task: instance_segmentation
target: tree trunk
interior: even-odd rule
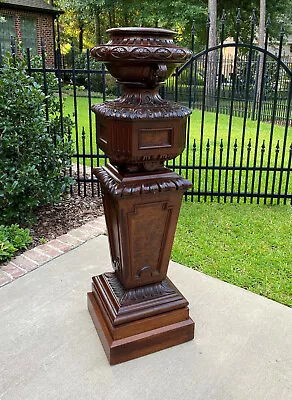
[[[83,47],[83,36],[84,32],[83,23],[81,23],[79,27],[79,47],[78,45],[80,53],[82,53]]]
[[[128,26],[129,24],[128,16],[128,12],[126,10],[124,13],[124,26]]]
[[[264,48],[265,46],[265,31],[266,9],[266,0],[260,0],[260,11],[259,26],[259,30],[258,41],[259,47]],[[263,80],[264,78],[264,67],[263,63],[264,59],[264,54],[260,52],[259,63],[259,69],[257,87],[257,102],[258,102],[260,98],[261,88],[262,84],[264,84]]]
[[[101,23],[100,19],[99,8],[94,15],[95,33],[95,38],[96,44],[100,44],[101,42]]]
[[[217,51],[208,52],[207,82],[206,83],[206,103],[207,107],[215,107],[216,89],[217,65]],[[217,45],[217,0],[208,0],[208,9],[210,21],[209,39],[208,48],[213,47]]]

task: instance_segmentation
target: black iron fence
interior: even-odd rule
[[[186,199],[204,201],[262,202],[292,204],[292,185],[291,172],[292,152],[291,119],[292,78],[291,59],[282,57],[284,32],[281,32],[277,55],[268,52],[269,20],[266,29],[266,42],[264,50],[254,45],[255,19],[251,18],[251,35],[249,43],[240,43],[240,19],[237,17],[234,41],[226,44],[224,34],[225,21],[222,17],[220,44],[213,48],[208,48],[209,22],[207,22],[207,42],[204,50],[196,54],[183,66],[177,69],[161,90],[161,94],[165,99],[182,103],[194,110],[188,120],[186,136],[186,148],[183,154],[168,163],[168,167],[192,181],[194,188],[185,193]],[[74,141],[73,164],[68,173],[76,179],[77,195],[100,195],[99,185],[92,173],[92,169],[107,162],[107,156],[98,148],[95,126],[91,109],[92,105],[119,96],[120,88],[106,70],[103,64],[97,62],[90,57],[89,50],[81,54],[75,52],[73,43],[71,50],[65,57],[61,55],[60,47],[56,51],[56,65],[52,67],[46,64],[45,49],[43,45],[39,62],[31,59],[29,49],[26,53],[28,74],[41,74],[45,93],[48,91],[48,76],[54,76],[57,81],[55,93],[59,100],[60,127],[63,137],[67,136]],[[62,121],[69,115],[74,125],[66,132]],[[225,49],[229,49],[229,55],[224,54]],[[16,51],[13,44],[12,51]]]

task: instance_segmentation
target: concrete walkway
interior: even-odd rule
[[[174,263],[170,265],[169,276],[190,302],[191,315],[196,323],[196,337],[194,341],[115,366],[109,366],[86,306],[86,293],[90,288],[91,276],[111,270],[106,236],[99,236],[56,258],[37,269],[0,289],[0,399],[7,400],[139,400],[190,400],[227,400],[231,399],[288,400],[292,398],[292,310],[279,304]]]

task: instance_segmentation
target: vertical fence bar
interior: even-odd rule
[[[290,145],[289,152],[289,156],[287,170],[286,180],[284,196],[284,205],[288,204],[287,203],[288,194],[289,184],[291,168],[292,152],[292,142]],[[292,195],[291,197],[291,205],[292,203]]]
[[[207,199],[208,183],[208,170],[209,162],[210,144],[210,140],[209,137],[206,146],[206,162],[205,179],[205,188],[204,193],[205,191],[204,198],[205,203]]]
[[[266,25],[265,46],[263,53],[264,54],[263,59],[262,71],[261,82],[259,100],[258,110],[257,121],[256,136],[255,140],[254,153],[254,159],[253,164],[256,165],[258,149],[259,141],[259,137],[261,121],[261,118],[263,99],[265,83],[265,76],[266,66],[267,52],[269,33],[270,23],[270,19],[269,15],[267,21]],[[254,190],[255,180],[255,176],[256,172],[254,168],[252,176],[252,181],[251,192],[255,191]],[[257,78],[255,79],[258,79],[258,75]],[[258,92],[257,95],[258,97]]]
[[[252,120],[255,120],[256,115],[257,103],[258,83],[259,69],[259,65],[260,59],[257,53],[256,54],[255,60],[256,64],[255,81],[255,85],[254,89],[253,98],[252,108],[251,117]]]
[[[291,110],[292,89],[292,70],[291,72],[290,81],[289,85],[288,98],[287,109],[285,121],[285,126],[284,135],[282,155],[281,162],[281,167],[279,179],[278,192],[278,200],[277,204],[279,204],[280,198],[279,196],[281,192],[281,188],[283,179],[283,172],[285,159],[285,155],[287,143],[288,131],[290,118]]]
[[[27,72],[30,77],[31,75],[31,63],[30,50],[29,48],[25,49],[27,50]]]
[[[63,99],[62,88],[61,83],[62,85],[61,70],[61,57],[60,44],[58,45],[57,54],[57,71],[58,88],[59,104],[60,120],[61,136],[64,137],[64,133],[63,114]]]
[[[218,196],[217,200],[219,204],[220,201],[221,185],[222,170],[223,156],[223,139],[221,138],[219,150],[220,155],[219,158],[219,166],[218,183]]]
[[[222,79],[222,75],[223,53],[223,45],[225,38],[225,24],[226,20],[225,11],[223,10],[221,21],[221,38],[220,49],[219,60],[218,85],[217,94],[216,111],[215,122],[214,137],[213,160],[212,178],[211,185],[211,201],[213,201],[214,183],[215,178],[215,174],[216,156],[217,139],[218,133],[218,128],[220,107],[220,94]]]
[[[266,178],[265,193],[265,198],[264,202],[266,205],[266,195],[268,190],[269,180],[269,171],[271,159],[271,155],[273,143],[273,138],[275,121],[277,104],[278,96],[278,85],[279,81],[280,65],[283,44],[284,30],[284,26],[282,25],[280,36],[279,52],[277,60],[277,64],[276,79],[274,95],[273,104],[273,108],[271,126],[269,142],[268,149],[267,170]]]
[[[10,36],[10,40],[11,54],[13,59],[13,63],[15,66],[16,62],[16,47],[15,38],[12,36]]]
[[[68,126],[68,142],[71,142],[72,137],[72,133],[71,128],[72,127]],[[70,162],[69,171],[69,175],[72,179],[72,162]],[[72,197],[73,193],[73,188],[71,183],[70,188],[70,194]]]
[[[279,153],[280,149],[279,141],[278,139],[275,151],[274,168],[273,176],[272,181],[271,196],[271,200],[270,201],[272,205],[273,203],[273,202],[275,186],[277,171],[277,166]],[[265,194],[265,200],[266,198],[266,192]]]
[[[227,143],[226,162],[226,166],[227,167],[228,167],[229,161],[230,150],[231,144],[231,137],[233,117],[234,105],[234,101],[236,85],[236,70],[238,54],[238,48],[240,29],[240,9],[238,9],[238,11],[236,21],[236,28],[235,49],[234,60],[233,64],[232,83],[232,87],[230,107],[229,121],[228,134]],[[224,188],[225,192],[224,198],[224,202],[226,202],[227,198],[228,184],[228,168],[227,169],[226,167],[225,182]]]
[[[49,121],[49,117],[48,100],[48,90],[47,81],[46,68],[45,51],[45,47],[43,38],[41,38],[41,52],[42,66],[43,80],[45,99],[45,106],[46,116],[46,120]]]
[[[193,61],[194,65],[194,73],[193,71],[194,79],[194,83],[193,100],[192,99],[193,108],[198,107],[196,107],[197,93],[198,88],[197,69],[197,59],[196,59]]]
[[[262,177],[263,167],[263,163],[265,151],[265,141],[264,139],[261,148],[261,154],[259,170],[259,175],[257,197],[257,203],[258,205],[260,201],[261,189]]]
[[[106,99],[106,84],[105,73],[106,75],[105,66],[103,62],[102,64],[102,75],[101,73],[102,81],[102,89],[103,103]]]
[[[187,126],[186,143],[186,163],[185,163],[187,168],[186,169],[185,175],[186,179],[188,179],[189,173],[189,168],[188,170],[189,162],[189,156],[190,138],[190,130],[191,118],[192,117],[188,116],[187,121]]]
[[[252,57],[252,47],[254,39],[255,19],[255,10],[253,10],[251,21],[251,26],[250,45],[248,55],[248,61],[246,77],[245,98],[244,114],[244,118],[243,122],[241,142],[240,161],[240,165],[238,183],[238,193],[237,202],[239,202],[240,197],[239,195],[241,186],[242,174],[242,170],[244,153],[245,139],[246,127],[248,111],[249,99],[249,89],[251,73]]]
[[[236,138],[234,143],[233,150],[233,155],[232,172],[231,190],[231,196],[230,200],[232,204],[233,201],[233,197],[234,189],[235,179],[236,163],[236,159],[238,146],[237,144],[237,140]]]
[[[209,41],[210,23],[210,18],[208,14],[208,17],[206,27],[207,32],[206,39],[206,49],[204,67],[204,84],[203,88],[202,107],[202,112],[201,125],[200,134],[199,155],[199,166],[198,187],[198,201],[200,201],[201,181],[202,169],[201,171],[203,156],[203,149],[204,127],[205,112],[206,90],[206,80],[207,76],[208,58]]]
[[[194,138],[193,145],[192,164],[192,182],[193,186],[192,190],[191,201],[192,203],[194,200],[194,178],[195,172],[196,156],[196,152],[197,148],[196,145],[196,141]]]
[[[250,138],[247,147],[247,153],[246,170],[245,188],[244,193],[244,203],[246,203],[248,187],[248,183],[249,167],[250,163],[251,145],[251,140]],[[254,192],[251,192],[251,197],[253,193]]]
[[[76,156],[77,170],[77,175],[78,193],[79,197],[81,195],[80,180],[80,163],[79,156],[80,158],[79,147],[79,140],[78,119],[77,99],[76,86],[76,79],[75,58],[75,53],[74,42],[72,39],[71,46],[72,67],[72,71],[73,93],[73,99],[74,113],[75,135],[76,145],[75,143],[77,158]]]
[[[92,120],[92,113],[91,109],[92,105],[91,88],[91,81],[90,60],[90,56],[89,51],[87,48],[86,55],[87,76],[87,82],[88,88],[87,86],[88,96],[88,111],[89,131],[89,137],[90,157],[91,177],[91,191],[93,197],[94,195],[94,185],[92,172],[93,168],[93,141]]]
[[[188,94],[188,107],[191,108],[192,104],[192,94],[193,76],[193,57],[190,64],[190,70]],[[191,48],[193,54],[194,48],[194,43],[195,31],[194,20],[193,22],[191,32]]]
[[[86,187],[86,135],[84,127],[82,127],[82,149],[83,167],[83,192],[84,198],[87,194]]]

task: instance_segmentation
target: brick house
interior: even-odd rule
[[[12,36],[18,38],[23,44],[23,48],[30,48],[32,54],[40,54],[41,48],[41,39],[44,39],[47,58],[47,64],[53,66],[54,62],[55,36],[54,21],[58,14],[63,13],[52,6],[54,5],[48,3],[43,0],[5,0],[0,2],[0,16],[4,17],[4,22],[0,22],[0,46],[2,54],[10,50],[10,37]]]

